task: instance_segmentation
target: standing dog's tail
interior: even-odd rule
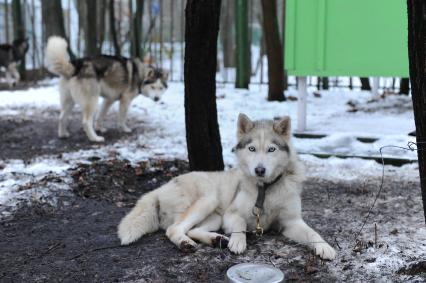
[[[158,199],[157,192],[153,191],[141,197],[138,201],[135,206],[122,220],[118,227],[118,235],[121,241],[121,245],[126,245],[131,243],[135,241],[145,234],[157,231],[159,228],[158,205]]]
[[[50,72],[64,77],[69,78],[73,75],[75,70],[74,66],[70,62],[70,58],[67,49],[68,45],[65,39],[61,37],[55,36],[51,36],[48,40],[46,48],[46,62],[47,68]]]

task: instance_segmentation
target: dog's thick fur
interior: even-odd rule
[[[101,110],[96,121],[96,129],[103,133],[102,122],[112,104],[116,101],[120,101],[118,123],[123,132],[132,132],[126,124],[126,119],[129,106],[131,102],[140,92],[156,101],[160,99],[161,94],[166,90],[167,73],[161,70],[143,64],[138,58],[132,59],[122,57],[103,55],[92,58],[82,58],[74,60],[70,60],[67,50],[67,42],[61,37],[53,36],[48,39],[46,50],[46,62],[49,71],[60,76],[60,97],[61,111],[59,121],[58,134],[60,138],[65,138],[70,135],[67,129],[67,120],[76,102],[82,108],[83,116],[83,128],[89,139],[94,142],[103,142],[105,138],[97,135],[94,129],[94,117],[96,112],[99,96],[104,98]]]
[[[141,197],[131,212],[123,218],[118,227],[118,235],[123,245],[134,242],[144,234],[154,232],[160,228],[165,230],[166,234],[173,243],[182,248],[196,247],[194,240],[211,245],[222,236],[214,232],[222,228],[230,235],[228,247],[232,252],[239,254],[246,250],[246,235],[242,232],[255,230],[256,220],[252,213],[258,193],[258,183],[273,183],[267,190],[260,221],[263,229],[275,228],[282,231],[283,235],[296,242],[305,244],[314,249],[316,254],[325,259],[332,259],[336,256],[334,249],[322,239],[320,235],[307,225],[301,217],[301,189],[304,178],[304,169],[291,144],[290,121],[288,116],[276,122],[268,120],[252,121],[244,114],[240,114],[238,121],[238,143],[235,150],[239,164],[237,168],[222,172],[192,172],[175,178],[163,186]],[[261,167],[263,173],[258,173]]]
[[[6,79],[10,87],[19,82],[20,78],[20,74],[17,70],[17,64],[24,58],[27,51],[29,47],[28,39],[15,39],[12,44],[0,44],[0,67],[4,67],[6,70]]]

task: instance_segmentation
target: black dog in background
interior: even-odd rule
[[[0,67],[4,67],[6,70],[6,78],[9,85],[12,86],[20,81],[20,77],[19,73],[17,70],[17,66],[20,60],[24,58],[27,51],[28,51],[29,47],[28,39],[15,39],[12,44],[0,44]]]

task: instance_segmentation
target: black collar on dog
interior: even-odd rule
[[[267,189],[279,181],[283,175],[284,174],[281,174],[277,176],[272,182],[259,184],[257,185],[258,191],[257,200],[256,198],[255,208],[259,209],[258,210],[258,211],[262,211],[265,198],[265,194]]]

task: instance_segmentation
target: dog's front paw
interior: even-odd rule
[[[212,232],[213,236],[211,240],[211,245],[214,247],[222,248],[228,246],[229,242],[229,238],[223,235],[217,233],[213,233]]]
[[[240,254],[243,253],[246,249],[246,238],[245,234],[241,234],[232,234],[228,244],[228,249],[232,252],[236,254]]]
[[[96,136],[98,137],[93,137],[95,138],[91,139],[92,142],[96,142],[101,143],[105,141],[105,138],[101,136]]]
[[[70,137],[70,133],[66,131],[67,132],[60,132],[58,135],[59,138],[62,139],[68,138]]]
[[[132,131],[132,129],[127,126],[121,126],[122,131],[126,133],[131,133]]]
[[[336,256],[336,251],[327,243],[317,243],[314,248],[315,252],[315,254],[325,260],[333,260]]]

